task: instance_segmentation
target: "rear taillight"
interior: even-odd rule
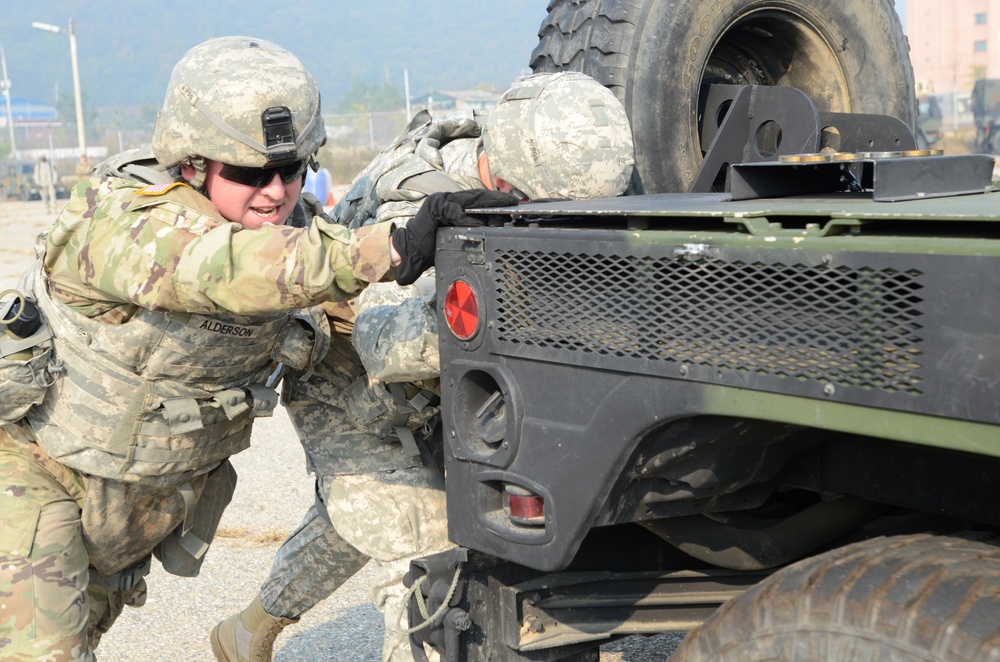
[[[473,288],[466,282],[462,280],[456,280],[447,289],[444,302],[444,310],[447,324],[451,332],[460,340],[467,340],[474,336],[479,326],[479,305]]]
[[[545,520],[544,505],[544,497],[522,487],[510,484],[504,484],[504,506],[511,521],[517,524],[533,526],[544,525]]]

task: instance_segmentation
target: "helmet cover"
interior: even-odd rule
[[[623,106],[613,93],[589,76],[578,72],[560,72],[529,75],[520,79],[504,93],[501,99],[488,115],[483,132],[483,142],[492,175],[500,177],[532,199],[555,197],[576,199],[617,196],[626,190],[634,165],[633,139],[629,122]]]
[[[190,49],[174,67],[163,104],[155,123],[152,147],[157,160],[167,167],[198,156],[237,166],[262,167],[310,158],[327,139],[320,109],[320,94],[316,82],[297,58],[285,49],[264,40],[248,37],[233,36],[210,39]]]

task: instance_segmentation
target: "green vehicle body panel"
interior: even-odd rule
[[[848,404],[827,402],[793,396],[705,385],[702,402],[706,413],[773,421],[905,442],[914,444],[1000,457],[1000,429],[990,424],[857,406]]]

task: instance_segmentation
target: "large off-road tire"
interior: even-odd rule
[[[756,662],[779,660],[851,660],[963,662],[1000,659],[1000,547],[995,540],[980,543],[972,538],[913,535],[874,539],[835,550],[788,566],[721,608],[701,626],[692,631],[670,659],[674,662]]]
[[[633,124],[637,166],[645,192],[686,191],[693,180],[707,148],[699,139],[699,106],[703,85],[715,82],[791,86],[809,94],[820,111],[895,115],[913,129],[917,112],[913,76],[906,40],[891,0],[603,0],[550,0],[549,11],[539,30],[539,44],[531,54],[531,68],[537,72],[572,70],[585,72],[612,89],[623,102]]]

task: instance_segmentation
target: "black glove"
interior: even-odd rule
[[[442,226],[478,227],[484,224],[484,217],[466,214],[464,210],[517,205],[518,199],[514,194],[482,189],[474,189],[448,193],[444,192],[430,194],[415,216],[405,225],[395,229],[392,236],[393,245],[403,259],[396,270],[396,281],[401,285],[413,284],[420,275],[434,264],[435,245],[437,229]]]
[[[324,206],[320,200],[312,193],[308,192],[302,192],[300,197],[303,208],[306,214],[306,226],[308,226],[314,216],[319,216],[328,222],[335,223],[334,219],[326,213]]]

